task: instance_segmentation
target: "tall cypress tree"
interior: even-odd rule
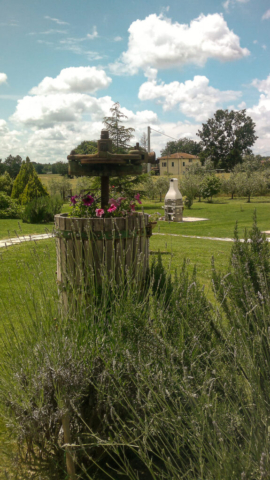
[[[35,171],[34,174],[30,176],[29,180],[23,192],[20,197],[20,201],[23,205],[28,203],[35,199],[36,198],[47,196],[49,195],[47,190],[45,186],[43,185],[38,177],[38,176]]]
[[[23,192],[31,176],[35,173],[36,173],[34,167],[29,158],[30,157],[26,157],[26,161],[23,161],[19,172],[14,182],[11,195],[11,198],[18,199],[19,199]]]

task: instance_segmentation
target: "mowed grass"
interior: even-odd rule
[[[231,200],[226,197],[221,197],[214,200],[214,203],[201,202],[195,201],[191,209],[184,208],[184,217],[188,217],[207,218],[207,221],[190,222],[177,223],[160,221],[154,232],[188,235],[202,236],[224,238],[233,236],[234,229],[237,221],[238,225],[239,237],[244,239],[245,229],[250,229],[252,225],[254,213],[256,210],[257,219],[259,228],[263,231],[270,230],[270,197],[261,197],[253,199],[251,203],[247,203],[245,199],[241,199]],[[144,208],[147,213],[153,213],[158,212],[163,215],[164,210],[161,208],[164,203],[144,202]]]

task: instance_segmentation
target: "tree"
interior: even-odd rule
[[[201,185],[203,180],[203,176],[204,175],[187,172],[182,178],[180,187],[181,191],[182,194],[187,197],[187,201],[186,203],[189,209],[192,206],[194,198],[198,196],[200,199],[201,195]]]
[[[89,141],[84,141],[79,144],[76,148],[72,150],[70,154],[73,155],[78,154],[82,155],[87,154],[93,154],[97,153],[97,141],[93,140]]]
[[[15,157],[11,156],[13,155],[8,155],[10,156],[6,158],[4,162],[5,171],[9,171],[8,172],[12,178],[16,178],[20,170],[22,162],[22,158],[18,155]]]
[[[148,151],[148,138],[146,134],[147,133],[143,133],[140,140],[140,145],[143,150]]]
[[[68,162],[67,162],[60,161],[53,164],[52,165],[52,174],[54,174],[67,175],[68,173]]]
[[[23,193],[26,186],[31,176],[36,175],[38,174],[35,171],[34,167],[29,158],[30,157],[26,157],[26,161],[23,161],[21,165],[20,170],[14,182],[12,190],[11,197],[15,199],[20,199],[20,197]]]
[[[267,190],[267,181],[265,177],[261,173],[257,172],[250,174],[246,172],[237,174],[238,186],[238,195],[247,197],[247,202],[250,203],[251,197],[257,195],[264,195]]]
[[[251,153],[250,147],[253,145],[257,138],[255,134],[255,124],[251,118],[246,115],[246,110],[237,111],[217,110],[213,118],[209,119],[205,124],[202,124],[202,130],[199,130],[197,134],[201,140],[202,151],[200,157],[203,164],[208,157],[214,162],[215,168],[222,168],[227,171],[232,169],[237,164],[242,162],[243,155]]]
[[[7,171],[2,175],[0,177],[0,192],[4,192],[6,194],[10,196],[11,194],[13,182],[8,172]]]
[[[155,183],[155,192],[159,195],[160,199],[160,203],[162,200],[162,196],[166,194],[169,189],[169,179],[161,175]]]
[[[48,187],[51,195],[53,196],[60,195],[63,200],[71,193],[71,184],[70,180],[66,177],[65,176],[61,178],[50,178]]]
[[[104,117],[103,122],[106,128],[109,132],[110,138],[112,139],[115,153],[125,153],[126,149],[128,151],[130,139],[134,137],[133,132],[136,130],[133,128],[127,128],[122,125],[123,121],[127,116],[123,114],[120,110],[120,105],[117,101],[110,110],[113,116],[108,117]]]
[[[234,174],[236,173],[232,173],[229,178],[223,178],[221,182],[222,182],[222,184],[221,188],[224,193],[229,194],[231,195],[231,199],[233,199],[235,194],[238,193],[238,180],[237,175]]]
[[[41,182],[38,177],[36,172],[34,172],[34,175],[31,175],[27,184],[21,196],[20,197],[21,204],[25,205],[29,203],[33,200],[37,198],[47,196],[49,195],[46,188]]]
[[[201,185],[201,194],[203,198],[207,198],[209,202],[212,201],[212,196],[218,194],[221,188],[221,182],[219,178],[214,175],[210,175],[205,177],[204,178]]]
[[[167,142],[166,147],[162,150],[161,151],[161,156],[168,156],[175,153],[181,152],[189,154],[198,156],[200,153],[202,149],[201,145],[197,142],[186,137],[182,138],[177,141],[171,141]]]

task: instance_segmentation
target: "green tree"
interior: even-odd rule
[[[182,138],[177,141],[170,141],[168,142],[163,150],[161,150],[161,156],[165,156],[176,153],[181,152],[189,154],[198,156],[202,150],[200,143],[190,139],[186,137]]]
[[[221,183],[222,183],[221,188],[222,191],[227,194],[230,194],[232,200],[234,197],[234,195],[238,193],[239,182],[238,181],[237,175],[235,173],[231,173],[229,178],[222,178]]]
[[[37,174],[32,163],[29,158],[30,157],[26,157],[26,160],[22,162],[22,164],[19,172],[14,182],[12,190],[11,197],[15,199],[20,199],[20,197],[23,193],[26,186],[31,176],[36,175],[37,177]]]
[[[52,165],[52,173],[54,174],[67,175],[68,173],[68,162],[67,162],[60,161],[53,164]]]
[[[238,186],[238,194],[241,196],[247,197],[247,202],[250,203],[252,196],[260,195],[264,195],[267,191],[267,181],[266,177],[259,172],[247,173],[249,172],[245,172],[237,174]]]
[[[120,105],[117,101],[110,110],[112,114],[111,116],[103,118],[103,122],[106,128],[109,132],[110,138],[112,139],[115,153],[125,153],[130,146],[129,141],[134,137],[133,132],[136,130],[133,128],[127,128],[122,125],[123,121],[128,117],[122,113],[120,109]]]
[[[255,124],[251,118],[246,115],[246,110],[237,111],[217,110],[213,118],[209,119],[206,123],[202,124],[202,130],[199,130],[197,134],[201,140],[202,151],[200,157],[203,164],[208,157],[214,162],[215,168],[222,168],[227,171],[233,169],[234,166],[242,162],[243,155],[251,153],[250,147],[254,144],[257,138],[255,134]]]
[[[199,197],[200,199],[201,195],[201,187],[203,180],[203,175],[201,174],[195,174],[191,172],[186,172],[184,176],[182,177],[181,182],[180,188],[183,195],[187,197],[187,201],[186,204],[189,208],[192,206],[194,198]]]
[[[98,149],[97,148],[97,141],[93,140],[89,141],[84,141],[80,143],[77,147],[70,152],[71,155],[75,155],[76,154],[80,155],[93,154],[97,153]]]
[[[162,200],[162,196],[166,194],[169,189],[169,178],[168,178],[164,176],[160,176],[155,183],[155,193],[159,195],[159,199],[161,203]]]
[[[10,196],[11,194],[13,182],[8,172],[7,171],[2,175],[0,177],[0,192],[3,192]]]
[[[15,158],[11,155],[10,155],[5,159],[4,164],[5,171],[9,171],[8,172],[13,179],[17,176],[20,170],[22,163],[22,159],[18,154]]]
[[[44,197],[49,195],[47,190],[45,186],[42,184],[37,175],[35,171],[34,174],[30,176],[29,180],[21,196],[20,197],[21,204],[25,205],[29,203],[33,200],[40,197]]]
[[[71,193],[71,183],[69,179],[65,176],[61,178],[50,178],[48,187],[51,195],[53,196],[60,195],[63,200],[65,200],[67,196]]]
[[[203,198],[207,198],[209,202],[212,201],[212,197],[220,192],[221,186],[221,180],[217,177],[215,175],[211,175],[209,176],[205,176],[202,182],[201,187],[201,194]]]

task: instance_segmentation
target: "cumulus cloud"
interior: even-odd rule
[[[116,74],[136,74],[140,68],[145,70],[149,67],[159,69],[166,68],[179,67],[191,63],[202,67],[210,57],[222,61],[230,61],[239,59],[246,56],[250,53],[247,48],[241,48],[239,38],[229,27],[221,14],[210,14],[206,16],[202,14],[188,25],[184,24],[174,23],[163,15],[152,14],[143,20],[137,20],[130,25],[129,30],[129,39],[128,50],[122,53],[120,59],[110,66],[111,70]]]
[[[257,105],[255,105],[251,108],[247,109],[247,114],[252,117],[256,124],[256,130],[258,138],[254,147],[257,153],[265,154],[269,155],[270,151],[270,74],[265,80],[261,80],[255,79],[252,84],[261,94]]]
[[[195,76],[193,80],[188,80],[183,83],[176,81],[167,84],[163,83],[159,84],[155,80],[146,82],[140,86],[139,95],[139,100],[156,100],[163,105],[163,109],[167,111],[179,106],[180,111],[187,116],[193,118],[197,121],[205,121],[213,114],[222,103],[237,99],[241,96],[241,92],[233,91],[221,91],[209,86],[209,79],[204,76]]]
[[[3,82],[4,84],[7,80],[7,75],[4,73],[0,73],[0,86]]]
[[[263,20],[265,20],[270,19],[270,9],[268,10],[263,14],[262,19]]]
[[[60,122],[64,123],[69,122],[80,121],[83,114],[91,114],[93,119],[97,118],[99,119],[107,115],[113,102],[110,97],[106,96],[98,99],[85,94],[74,93],[64,94],[59,93],[47,95],[27,96],[18,101],[15,113],[12,115],[11,120],[20,123],[31,126],[39,126],[43,128],[49,127]]]
[[[98,37],[97,27],[95,26],[94,26],[91,34],[87,34],[87,38],[92,40]]]
[[[35,95],[66,93],[93,93],[100,89],[108,88],[112,80],[106,74],[104,70],[98,69],[95,67],[71,67],[62,70],[56,78],[46,77],[41,81],[39,85],[31,89],[29,93]]]

